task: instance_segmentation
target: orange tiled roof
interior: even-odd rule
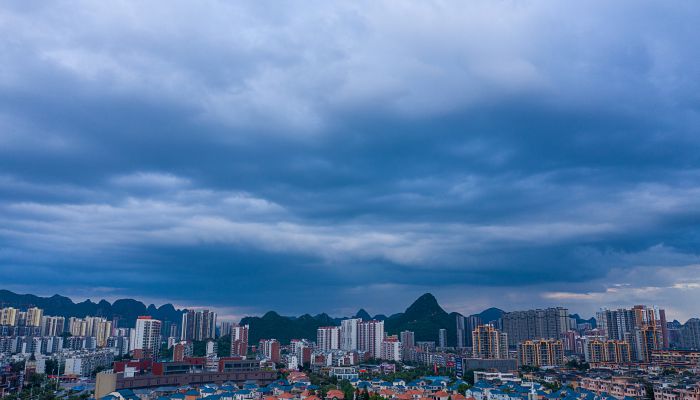
[[[342,391],[338,390],[329,390],[327,394],[326,393],[326,398],[333,398],[344,399],[344,394]]]

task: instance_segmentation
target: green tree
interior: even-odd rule
[[[370,397],[367,388],[365,388],[362,393],[361,396],[361,400],[370,400]]]
[[[57,360],[51,359],[47,359],[45,362],[45,372],[50,375],[54,375],[58,374],[59,364]]]
[[[355,392],[355,390],[351,383],[347,380],[342,380],[339,382],[339,386],[340,390],[344,393],[345,400],[351,400],[353,399],[353,395]]]

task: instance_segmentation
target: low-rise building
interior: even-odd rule
[[[579,382],[580,386],[585,389],[590,390],[598,394],[607,393],[616,398],[621,399],[625,397],[642,398],[647,395],[644,383],[632,379],[627,377],[612,377],[608,378],[594,377],[582,377]]]
[[[79,352],[71,354],[71,355],[65,358],[64,371],[64,375],[73,375],[83,377],[89,377],[95,371],[100,368],[107,368],[111,367],[114,358],[113,351],[106,349],[103,350]]]

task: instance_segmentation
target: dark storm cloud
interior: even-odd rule
[[[188,305],[215,305],[234,314],[266,310],[353,312],[357,306],[391,314],[421,292],[433,290],[452,308],[469,312],[489,304],[506,307],[560,303],[589,312],[599,305],[644,297],[662,302],[679,315],[688,316],[697,288],[700,153],[697,21],[700,8],[693,4],[629,3],[548,4],[514,3],[325,4],[271,4],[169,3],[167,7],[120,3],[5,3],[0,11],[0,214],[0,269],[4,286],[18,290],[98,297],[133,296]],[[295,303],[276,301],[291,291]],[[656,287],[640,276],[657,274]]]

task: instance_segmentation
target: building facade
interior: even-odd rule
[[[336,326],[328,326],[326,327],[319,327],[317,330],[317,348],[322,351],[327,351],[336,350],[340,348],[340,334],[341,328]]]
[[[487,359],[504,359],[508,357],[508,335],[504,332],[499,331],[492,324],[485,324],[477,327],[472,333],[472,341],[473,343],[472,354],[474,358]]]
[[[132,353],[136,354],[140,353],[144,357],[149,357],[157,358],[160,349],[161,339],[160,333],[161,331],[161,321],[154,319],[149,316],[141,316],[137,318],[135,327],[132,331],[131,342],[130,348]]]
[[[370,320],[372,321],[363,321],[358,324],[358,350],[368,352],[372,358],[380,358],[381,344],[384,338],[384,322],[382,321]]]
[[[546,339],[538,339],[521,342],[518,346],[518,357],[520,365],[536,367],[553,366],[559,366],[564,364],[564,346],[562,340]]]
[[[231,327],[231,348],[230,352],[231,356],[237,356],[244,357],[247,355],[248,347],[249,329],[249,325],[239,325]]]
[[[356,318],[352,319],[346,319],[341,322],[340,335],[341,340],[340,347],[343,350],[350,351],[358,349],[358,324],[363,320]]]
[[[559,339],[561,334],[569,330],[570,321],[569,323],[568,309],[560,307],[553,308],[508,312],[503,314],[502,319],[503,332],[507,333],[509,346],[515,346],[519,343],[527,340],[540,339]]]

